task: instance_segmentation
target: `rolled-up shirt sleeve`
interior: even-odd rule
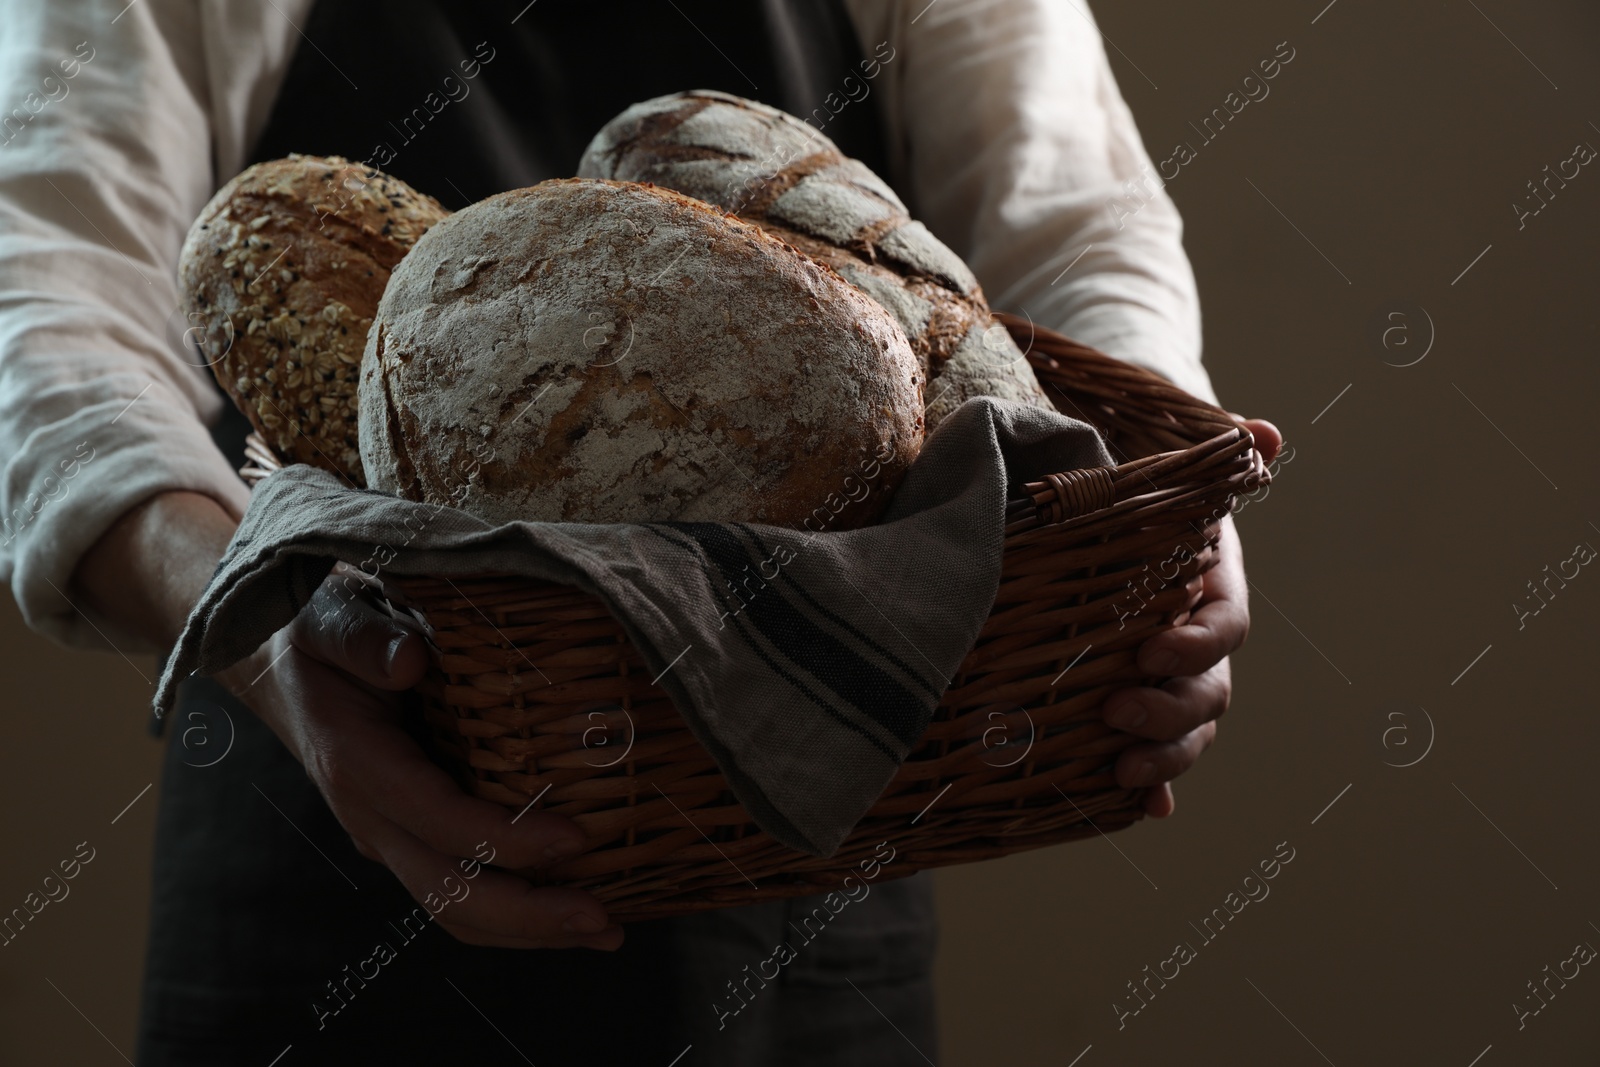
[[[1193,271],[1182,246],[1182,221],[1152,164],[1110,69],[1099,30],[1083,0],[909,0],[874,7],[875,0],[854,0],[851,9],[862,37],[886,36],[899,52],[886,68],[891,95],[885,101],[899,164],[898,182],[908,195],[913,213],[969,263],[995,309],[1016,312],[1129,362],[1154,370],[1197,397],[1216,400],[1201,358],[1200,315]]]
[[[40,3],[0,2],[0,174],[0,531],[0,567],[30,627],[68,644],[103,647],[100,631],[68,599],[70,578],[84,552],[123,514],[159,491],[186,490],[208,494],[237,516],[248,503],[248,492],[207,433],[221,406],[201,357],[182,340],[186,328],[174,270],[185,232],[216,186],[201,4],[150,0],[130,5],[62,0]]]

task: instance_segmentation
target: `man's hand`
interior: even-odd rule
[[[1150,740],[1131,746],[1120,755],[1115,770],[1117,783],[1126,788],[1153,786],[1145,801],[1145,812],[1160,819],[1175,810],[1170,781],[1189,769],[1214,739],[1217,719],[1226,711],[1232,694],[1229,655],[1243,644],[1249,629],[1248,596],[1241,546],[1230,515],[1221,520],[1217,563],[1203,576],[1201,599],[1185,624],[1148,639],[1139,648],[1137,664],[1146,673],[1171,677],[1163,686],[1121,690],[1107,699],[1103,715],[1108,725]],[[1282,435],[1270,422],[1243,419],[1266,463],[1271,463],[1282,444]]]
[[[408,694],[426,672],[428,654],[421,633],[390,618],[365,596],[351,596],[338,569],[294,621],[249,658],[218,677],[265,721],[303,765],[361,854],[388,867],[419,903],[432,893],[443,899],[445,879],[463,880],[461,864],[487,842],[497,865],[518,868],[544,865],[580,852],[587,843],[577,824],[562,816],[529,810],[517,815],[501,805],[469,796],[425,754],[404,728],[402,714]],[[617,948],[623,941],[622,927],[608,924],[604,907],[589,893],[567,888],[537,888],[510,874],[485,867],[477,870],[469,893],[439,913],[438,924],[466,943],[511,948]]]
[[[400,725],[403,694],[421,679],[428,657],[421,635],[393,622],[364,597],[350,598],[332,578],[296,621],[219,678],[269,725],[303,765],[363,855],[387,865],[421,904],[430,892],[447,898],[446,876],[462,880],[461,860],[482,857],[480,842],[494,849],[494,863],[510,867],[540,866],[551,846],[583,847],[583,835],[575,823],[560,816],[530,811],[518,817],[496,804],[466,796],[423,752]],[[172,491],[155,495],[121,517],[82,558],[72,583],[73,598],[120,642],[143,636],[170,647],[232,538],[239,518],[202,493]],[[440,912],[439,924],[463,942],[512,947],[619,947],[623,937],[593,895],[573,890],[535,888],[508,873],[478,868],[469,893]]]

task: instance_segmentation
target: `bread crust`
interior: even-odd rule
[[[393,273],[368,336],[360,387],[362,457],[371,487],[422,501],[459,506],[490,521],[755,521],[795,527],[844,529],[872,522],[922,445],[922,367],[892,316],[825,267],[754,226],[678,193],[635,183],[563,179],[493,196],[449,217],[421,239]]]
[[[865,165],[845,157],[821,131],[780,110],[724,93],[703,90],[669,95],[632,106],[601,130],[587,148],[579,167],[580,176],[656,183],[680,191],[739,215],[830,267],[894,314],[926,369],[925,414],[928,431],[968,398],[985,394],[1045,408],[1051,406],[1020,349],[1004,329],[996,328],[980,287],[964,263],[911,216],[896,194]]]
[[[366,485],[359,452],[357,397],[360,365],[368,330],[392,269],[422,234],[448,214],[438,202],[383,172],[336,157],[293,156],[250,166],[218,191],[191,228],[180,257],[179,278],[191,323],[217,379],[264,440],[286,461],[306,463],[339,473],[358,486]]]

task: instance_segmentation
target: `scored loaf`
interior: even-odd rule
[[[874,521],[922,442],[922,366],[891,316],[836,275],[762,230],[676,192],[629,183],[564,178],[490,197],[447,218],[422,237],[392,274],[368,337],[360,386],[360,451],[370,487],[420,501],[457,506],[490,521],[754,521],[816,530],[858,527]]]
[[[985,395],[1051,408],[1025,357],[1006,329],[994,323],[981,289],[964,262],[911,215],[893,190],[864,164],[846,157],[818,130],[779,109],[716,91],[691,91],[652,99],[626,109],[595,136],[580,161],[579,176],[653,183],[696,197],[757,225],[833,269],[892,313],[926,367],[926,426],[929,431],[967,398]]]
[[[181,254],[179,276],[190,323],[198,328],[201,347],[218,380],[261,437],[284,461],[306,463],[339,473],[357,486],[366,485],[359,450],[357,391],[367,332],[392,270],[420,236],[449,213],[438,202],[383,172],[335,157],[294,156],[253,165],[230,181],[213,197],[190,230]]]

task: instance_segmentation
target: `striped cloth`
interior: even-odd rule
[[[178,681],[193,674],[213,675],[247,656],[298,613],[337,562],[371,561],[375,546],[403,545],[386,568],[395,573],[452,576],[501,571],[563,583],[592,593],[605,602],[756,822],[785,845],[813,855],[830,856],[882,792],[927,726],[942,693],[985,622],[1000,580],[1006,486],[1059,471],[1111,463],[1099,436],[1089,425],[1055,413],[978,397],[946,418],[907,473],[880,524],[860,530],[818,533],[743,523],[558,524],[516,523],[495,526],[461,511],[345,487],[331,474],[302,465],[287,467],[258,484],[244,519],[165,667],[154,702],[157,725],[171,705]]]

